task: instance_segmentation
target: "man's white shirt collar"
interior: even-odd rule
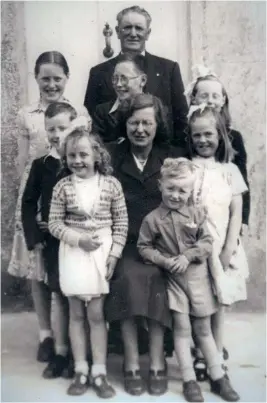
[[[118,108],[120,104],[120,102],[118,98],[117,98],[115,102],[109,112],[109,114],[110,114],[116,111]]]
[[[146,51],[144,49],[140,54],[140,55],[145,56]],[[125,53],[121,51],[120,54],[124,55],[123,54]],[[138,56],[138,55],[137,54],[137,56]]]
[[[47,157],[50,156],[56,158],[54,159],[59,159],[61,158],[57,151],[54,147],[52,147],[49,152],[47,156]]]

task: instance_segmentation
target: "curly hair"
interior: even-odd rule
[[[218,133],[219,137],[219,142],[218,147],[215,154],[215,159],[220,162],[229,162],[234,158],[235,152],[232,147],[231,142],[228,135],[226,126],[223,118],[220,113],[213,108],[206,105],[204,109],[198,109],[194,111],[189,119],[188,126],[188,150],[191,157],[196,155],[193,144],[192,139],[191,130],[191,126],[197,119],[202,117],[211,116],[215,119],[216,125],[216,129]]]
[[[181,157],[179,158],[167,158],[165,159],[160,171],[160,180],[168,178],[186,179],[186,180],[190,181],[195,179],[195,174],[196,170],[195,166],[193,162],[186,158]]]
[[[221,109],[220,113],[225,123],[226,128],[229,132],[231,125],[231,116],[229,110],[229,98],[225,88],[218,78],[213,75],[206,75],[208,76],[199,77],[196,82],[192,90],[191,96],[190,99],[190,105],[194,104],[194,99],[197,93],[198,86],[199,82],[206,81],[216,81],[220,83],[222,87],[222,94],[225,98],[225,102]]]
[[[154,109],[157,126],[156,133],[153,143],[159,145],[168,145],[170,142],[170,132],[167,117],[166,109],[163,105],[160,99],[155,96],[148,94],[141,93],[136,95],[130,99],[122,103],[118,111],[118,120],[122,136],[127,138],[127,130],[126,126],[128,119],[132,116],[135,111],[143,109],[152,107]]]
[[[77,128],[67,135],[63,143],[61,153],[63,165],[63,170],[68,174],[72,174],[67,164],[67,147],[68,143],[72,141],[74,145],[83,137],[87,138],[91,146],[94,153],[95,161],[95,170],[101,174],[106,176],[112,174],[113,170],[111,163],[111,158],[100,137],[96,134],[90,133],[86,130],[81,128]]]

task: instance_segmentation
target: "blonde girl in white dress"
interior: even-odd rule
[[[49,229],[52,235],[60,240],[59,261],[59,281],[62,292],[68,297],[70,312],[70,336],[75,368],[75,377],[68,389],[67,393],[71,395],[80,395],[86,392],[89,385],[89,368],[86,360],[87,344],[84,321],[88,321],[90,328],[90,339],[93,363],[91,370],[92,386],[98,396],[104,398],[111,398],[116,393],[106,378],[107,332],[103,309],[105,297],[109,292],[109,282],[126,241],[128,226],[127,212],[124,197],[120,183],[111,174],[110,157],[98,137],[82,129],[76,129],[66,137],[62,153],[64,162],[67,166],[69,175],[57,183],[53,192],[49,221]]]
[[[37,361],[50,361],[53,354],[53,344],[50,315],[51,317],[51,293],[44,282],[45,274],[41,257],[41,251],[36,248],[33,252],[28,252],[22,227],[21,216],[21,203],[24,190],[29,174],[33,160],[49,153],[49,144],[44,122],[45,122],[44,114],[46,109],[49,104],[59,101],[70,102],[64,98],[64,93],[69,75],[69,68],[66,60],[62,54],[56,51],[49,51],[41,54],[36,61],[34,71],[36,81],[39,88],[40,97],[38,101],[30,105],[24,106],[18,113],[19,128],[17,140],[18,142],[18,150],[17,165],[20,178],[20,184],[15,216],[15,230],[11,258],[8,269],[8,273],[16,277],[23,277],[31,280],[32,295],[35,309],[38,318],[40,343],[38,348],[37,357]],[[78,116],[82,115],[85,116],[89,124],[91,120],[87,111],[83,106],[77,106],[71,105],[76,109]],[[40,227],[45,224],[40,222]]]
[[[204,205],[207,213],[207,224],[213,239],[213,251],[209,261],[209,265],[213,280],[214,290],[220,304],[220,310],[212,316],[211,325],[218,350],[223,356],[224,306],[247,299],[246,283],[249,273],[247,261],[240,237],[240,233],[242,222],[242,194],[248,190],[241,174],[237,166],[230,162],[234,152],[232,148],[221,116],[215,109],[203,104],[198,106],[191,106],[189,113],[189,146],[191,157],[195,164],[198,178],[195,184],[194,196],[195,202]]]

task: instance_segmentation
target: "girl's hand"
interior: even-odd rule
[[[221,253],[219,257],[222,265],[225,271],[228,267],[229,267],[231,258],[233,254],[233,251],[226,247],[224,248],[223,248]]]
[[[85,234],[81,236],[79,240],[79,247],[87,252],[90,252],[96,250],[101,244],[101,242],[99,240],[99,239],[98,235],[95,234],[91,236],[87,234]]]
[[[189,264],[189,260],[182,254],[177,257],[176,256],[176,260],[175,264],[173,268],[174,273],[184,273],[186,270]]]
[[[118,258],[113,256],[109,256],[107,262],[107,271],[106,278],[108,281],[112,278],[118,259]]]
[[[39,223],[38,221],[38,225],[41,231],[44,232],[48,232],[48,223],[44,221],[40,221]]]

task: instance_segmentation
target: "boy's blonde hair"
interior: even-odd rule
[[[165,159],[160,171],[160,181],[164,181],[165,179],[174,178],[184,180],[186,180],[194,182],[196,173],[194,163],[191,161],[185,158],[179,157],[181,158],[167,158]]]

